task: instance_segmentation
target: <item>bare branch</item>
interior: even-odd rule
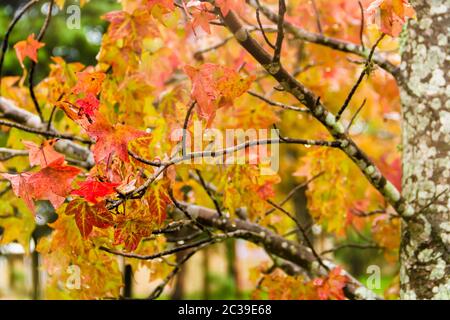
[[[285,20],[284,23],[284,27],[288,33],[299,39],[331,48],[332,49],[348,53],[355,54],[364,58],[367,58],[367,52],[362,46],[349,42],[309,32],[303,29],[297,27]],[[401,82],[400,69],[381,56],[375,54],[373,61],[382,68],[393,75],[398,80],[396,81]],[[270,20],[276,24],[278,21],[278,15],[262,4],[258,7],[262,13]],[[256,9],[258,6],[254,0],[245,0]]]
[[[278,30],[274,54],[272,61],[272,63],[280,63],[281,54],[284,37],[284,26],[283,28],[285,14],[286,12],[286,7],[285,0],[279,0],[278,12],[278,16],[277,29]]]
[[[34,89],[34,76],[35,70],[37,63],[33,61],[31,61],[28,80],[29,80],[29,89],[30,95],[41,122],[45,122],[44,121],[41,108],[35,94]],[[54,3],[54,0],[51,0],[48,8],[48,12],[45,20],[36,39],[38,41],[42,41],[43,38],[49,25],[51,20]]]
[[[25,127],[25,129],[31,128],[47,133],[46,127],[40,120],[38,116],[30,112],[20,108],[12,101],[3,97],[0,97],[0,114],[2,117]],[[60,152],[75,160],[79,160],[84,161],[87,167],[92,167],[94,164],[94,160],[93,155],[90,150],[69,140],[60,140],[55,144],[55,149]],[[52,129],[50,132],[58,134],[57,130]],[[56,138],[62,138],[59,134]]]
[[[337,113],[336,117],[336,121],[340,121],[339,120],[341,116],[348,106],[357,90],[362,81],[365,76],[370,74],[371,70],[372,69],[370,65],[372,60],[372,58],[376,48],[383,38],[384,38],[385,34],[383,33],[376,42],[373,46],[370,53],[368,58],[360,75],[347,97],[344,103],[341,107]]]
[[[249,90],[247,93],[265,102],[270,105],[282,108],[282,109],[291,110],[299,112],[307,113],[311,112],[307,109],[298,107],[284,104],[271,100],[258,93]]]
[[[9,37],[14,28],[17,23],[21,18],[32,6],[36,4],[40,0],[31,0],[18,11],[15,15],[15,16],[10,23],[7,29],[4,37],[2,43],[0,51],[0,94],[1,92],[1,78],[3,65],[6,52],[8,48],[8,45]]]

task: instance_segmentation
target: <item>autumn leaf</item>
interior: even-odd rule
[[[96,203],[94,206],[85,201],[81,199],[77,199],[70,202],[67,206],[65,210],[65,214],[70,215],[74,215],[77,226],[81,234],[86,240],[92,231],[94,226],[101,228],[106,228],[113,225],[113,217],[111,213],[107,210],[104,203]]]
[[[99,109],[100,103],[100,102],[93,93],[88,93],[85,97],[76,101],[76,105],[79,107],[78,116],[81,117],[85,115],[91,118],[94,117],[95,112]]]
[[[348,281],[347,277],[341,273],[343,272],[341,267],[336,267],[330,271],[327,277],[323,278],[317,278],[312,281],[317,290],[317,293],[320,300],[345,300],[345,295],[343,289]]]
[[[90,137],[96,140],[96,142],[93,147],[96,162],[99,162],[111,156],[109,155],[115,155],[125,162],[129,162],[128,149],[128,143],[133,140],[146,135],[146,133],[126,125],[120,124],[111,125],[109,121],[102,114],[97,112],[95,118],[95,122],[88,126],[87,131]]]
[[[136,9],[131,13],[124,11],[116,11],[110,12],[102,16],[102,18],[110,23],[108,31],[108,34],[111,40],[115,41],[123,39],[130,42],[134,48],[138,48],[132,42],[137,41],[141,42],[145,38],[159,36],[159,31],[152,18],[149,10]]]
[[[216,19],[216,15],[215,15],[210,12],[209,13],[209,8],[206,3],[201,3],[200,7],[195,8],[194,12],[192,13],[192,17],[193,19],[191,23],[191,27],[195,34],[195,28],[199,27],[209,34],[211,33],[210,25],[210,21]]]
[[[403,26],[408,18],[413,18],[415,15],[415,11],[411,5],[409,4],[408,0],[378,0],[371,2],[367,9],[368,16],[372,23],[376,20],[376,15],[379,14],[380,21],[381,27],[381,31],[391,36],[396,37],[401,33]]]
[[[45,140],[41,145],[37,145],[33,142],[29,141],[23,141],[23,143],[29,152],[29,160],[31,166],[39,165],[43,168],[54,162],[59,160],[65,156],[55,151],[53,147],[58,140],[57,139]]]
[[[223,15],[226,16],[227,16],[231,9],[232,10],[239,12],[241,11],[242,5],[243,4],[239,3],[239,0],[216,0],[215,2],[218,8],[219,7],[220,8]]]
[[[136,249],[140,242],[142,238],[150,236],[152,232],[152,224],[150,219],[148,215],[143,214],[141,210],[136,210],[129,214],[121,214],[117,216],[115,233],[114,234],[114,245],[123,244],[126,251],[132,251]]]
[[[14,192],[17,196],[22,198],[25,202],[28,208],[34,213],[35,211],[33,200],[47,200],[51,202],[54,208],[58,208],[65,201],[65,197],[72,191],[71,183],[81,170],[75,167],[64,165],[64,157],[59,157],[36,173],[6,174],[2,174],[2,176],[10,181]]]
[[[37,54],[38,49],[39,49],[46,45],[34,39],[35,36],[36,35],[32,34],[28,36],[27,40],[23,40],[16,43],[14,47],[16,52],[17,57],[23,69],[25,67],[24,66],[23,62],[26,57],[30,58],[30,59],[36,63],[37,63],[38,59]]]
[[[32,197],[36,200],[49,200],[56,210],[64,202],[67,195],[71,192],[72,188],[71,183],[81,171],[79,168],[65,165],[63,158],[58,158],[47,166],[39,171],[33,174],[27,179],[27,183],[32,186]]]
[[[207,63],[198,68],[193,67],[189,65],[185,66],[185,71],[190,78],[192,83],[191,97],[197,102],[197,111],[200,117],[207,120],[209,124],[213,120],[216,110],[219,108],[232,105],[233,101],[247,91],[251,83],[254,79],[252,76],[245,79],[240,76],[237,72],[230,68],[214,64]]]
[[[33,192],[33,185],[29,184],[28,181],[32,173],[11,174],[3,173],[2,177],[10,181],[14,194],[18,197],[22,199],[30,210],[34,213],[35,211],[35,207],[32,196]]]
[[[152,184],[148,191],[146,196],[143,200],[148,205],[150,214],[152,221],[157,225],[161,225],[165,221],[167,205],[171,203],[170,199],[167,192],[169,186],[167,181],[161,180],[158,183]]]
[[[115,189],[120,183],[115,183],[105,182],[93,180],[90,180],[79,183],[79,189],[73,190],[71,194],[80,196],[87,200],[87,201],[95,204],[105,197],[112,194],[116,193]]]
[[[95,96],[100,93],[102,84],[106,77],[105,73],[92,71],[91,72],[89,68],[84,71],[76,73],[77,82],[74,88],[72,89],[73,93],[78,94],[83,93],[87,95],[93,95]]]

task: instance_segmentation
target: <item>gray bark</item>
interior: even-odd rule
[[[402,36],[402,58],[401,71],[405,81],[401,89],[403,124],[403,182],[402,194],[408,204],[414,208],[414,215],[403,223],[400,260],[401,299],[450,299],[449,249],[450,239],[450,129],[449,72],[448,39],[450,0],[415,0],[411,1],[417,13],[417,20],[410,20]]]

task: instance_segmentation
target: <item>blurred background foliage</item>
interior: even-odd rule
[[[52,11],[52,21],[43,40],[46,45],[43,49],[39,50],[39,63],[36,71],[36,81],[45,77],[49,70],[49,64],[51,56],[62,56],[67,62],[77,61],[89,66],[96,63],[95,57],[98,53],[100,47],[102,34],[107,29],[107,22],[101,19],[102,15],[107,12],[120,9],[120,5],[114,0],[91,1],[81,8],[80,22],[80,29],[70,29],[67,23],[67,19],[71,16],[70,6],[79,4],[79,0],[68,0],[63,11],[55,5]],[[45,1],[41,1],[25,14],[19,22],[10,36],[9,41],[10,49],[19,41],[26,39],[29,34],[33,33],[37,35],[44,21],[49,8],[49,2]],[[29,0],[1,0],[0,7],[0,34],[3,35],[18,8],[24,5]],[[12,75],[17,75],[17,70],[21,69],[14,50],[7,50],[3,71],[3,76]]]

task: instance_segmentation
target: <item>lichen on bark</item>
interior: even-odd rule
[[[411,2],[417,12],[417,18],[408,22],[402,43],[402,57],[401,70],[404,81],[401,88],[403,128],[403,182],[402,195],[406,201],[414,210],[412,217],[403,223],[401,251],[400,256],[401,299],[450,299],[450,263],[449,259],[450,237],[450,105],[449,97],[450,89],[449,78],[450,74],[448,52],[448,30],[450,23],[449,11],[450,0],[416,0]]]

